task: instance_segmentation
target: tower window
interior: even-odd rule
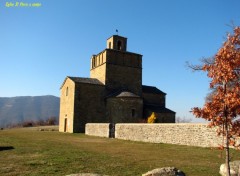
[[[66,89],[66,96],[68,96],[68,86]]]
[[[118,40],[117,45],[117,49],[120,50],[122,49],[121,43],[122,44],[120,40]]]
[[[111,49],[111,42],[109,42],[109,49]]]
[[[94,69],[96,65],[95,62],[95,56],[93,59],[93,67]]]

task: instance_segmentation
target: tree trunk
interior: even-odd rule
[[[224,111],[225,121],[224,126],[226,135],[225,142],[225,147],[226,153],[225,160],[226,170],[226,174],[227,176],[231,176],[230,173],[230,165],[229,161],[230,163],[229,148],[229,136],[228,121],[228,108],[225,103],[224,101]],[[227,92],[227,85],[224,81],[223,85],[224,91],[225,96]]]
[[[225,145],[226,153],[226,157],[225,155],[226,159],[225,157],[226,170],[226,174],[227,176],[231,176],[230,173],[230,162],[229,164],[230,160],[229,151],[229,147],[228,132],[229,134],[228,128],[227,117],[226,119],[225,124],[225,128],[226,136],[225,143],[226,147]]]

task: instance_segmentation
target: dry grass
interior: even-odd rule
[[[73,173],[87,172],[111,175],[117,175],[122,176],[127,175],[132,176],[139,175],[155,168],[161,167],[172,166],[176,167],[182,170],[189,176],[214,176],[218,174],[220,164],[224,162],[224,158],[220,157],[221,153],[220,151],[207,148],[192,147],[175,145],[161,144],[154,144],[137,142],[125,141],[114,139],[91,137],[80,134],[67,134],[54,131],[39,131],[35,128],[23,128],[21,129],[13,129],[0,131],[0,175],[10,176],[15,175],[65,175]],[[239,151],[232,151],[233,160],[239,158]]]

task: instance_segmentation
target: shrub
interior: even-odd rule
[[[147,122],[148,123],[155,123],[157,118],[156,119],[156,115],[155,112],[152,112],[151,116],[148,117]]]

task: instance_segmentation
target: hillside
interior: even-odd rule
[[[59,97],[51,96],[47,95],[49,96],[24,96],[5,98],[7,97],[0,97],[0,127],[5,127],[12,124],[20,123],[24,121],[30,121],[45,120],[50,117],[58,117],[59,113],[59,105],[60,101]]]

